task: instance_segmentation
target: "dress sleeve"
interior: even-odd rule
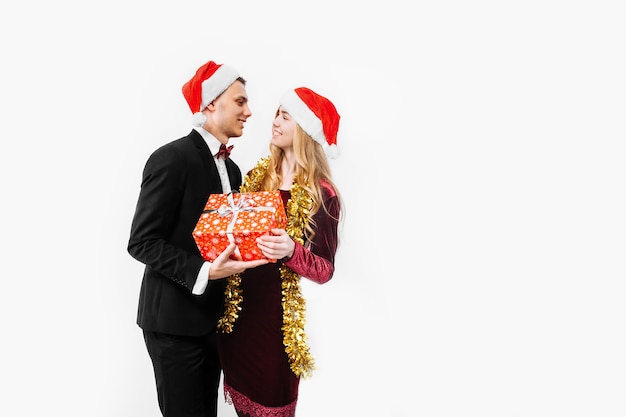
[[[305,246],[296,242],[295,250],[291,258],[282,262],[299,275],[321,284],[328,282],[332,277],[334,273],[334,261],[338,243],[338,221],[340,213],[340,204],[337,196],[334,192],[326,193],[325,204],[326,209],[322,208],[314,215],[316,233],[312,240]]]

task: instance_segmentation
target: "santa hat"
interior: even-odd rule
[[[284,94],[280,101],[280,105],[286,110],[307,134],[311,136],[314,140],[322,145],[326,154],[330,158],[336,158],[339,154],[339,149],[337,146],[337,135],[339,124],[340,116],[332,102],[326,98],[305,87],[299,87]]]
[[[209,61],[198,69],[195,74],[182,88],[182,92],[193,114],[193,125],[200,127],[206,122],[206,117],[201,112],[204,108],[227,89],[239,76],[238,72],[230,66],[223,64],[217,64],[213,61]]]

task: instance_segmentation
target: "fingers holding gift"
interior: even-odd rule
[[[218,279],[225,278],[236,273],[240,273],[249,268],[253,268],[268,263],[268,259],[260,259],[248,261],[244,261],[240,259],[232,259],[231,256],[236,256],[235,254],[236,244],[231,242],[227,247],[213,262],[211,266],[209,275],[210,279]]]
[[[284,229],[277,228],[275,229],[271,229],[272,234],[261,236],[257,239],[257,245],[265,257],[272,259],[280,259],[292,256],[294,251],[295,245],[294,241],[290,238]]]

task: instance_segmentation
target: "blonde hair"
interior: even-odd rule
[[[321,209],[328,211],[324,204],[322,188],[322,181],[328,183],[334,190],[341,208],[343,204],[337,187],[332,179],[332,175],[325,152],[321,145],[317,142],[301,128],[297,123],[293,140],[293,147],[296,163],[294,175],[294,181],[309,193],[313,202],[311,210],[309,211],[308,238],[312,239],[315,233],[313,216]],[[284,156],[282,149],[270,143],[270,151],[269,166],[260,188],[266,190],[276,190],[282,185],[280,170]],[[340,216],[344,211],[340,209]]]

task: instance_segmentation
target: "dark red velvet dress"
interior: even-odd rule
[[[241,286],[243,298],[242,308],[230,334],[218,332],[218,347],[224,373],[224,388],[227,401],[232,402],[236,409],[255,417],[289,417],[294,416],[298,394],[299,378],[291,371],[283,344],[281,292],[280,261],[245,271],[242,275]],[[338,241],[337,229],[339,213],[339,203],[334,190],[326,184],[324,188],[325,203],[332,217],[322,209],[315,215],[316,235],[306,248],[296,243],[294,254],[285,264],[298,274],[321,284],[330,280],[334,272],[334,259]],[[290,193],[281,189],[281,195],[286,206]]]

